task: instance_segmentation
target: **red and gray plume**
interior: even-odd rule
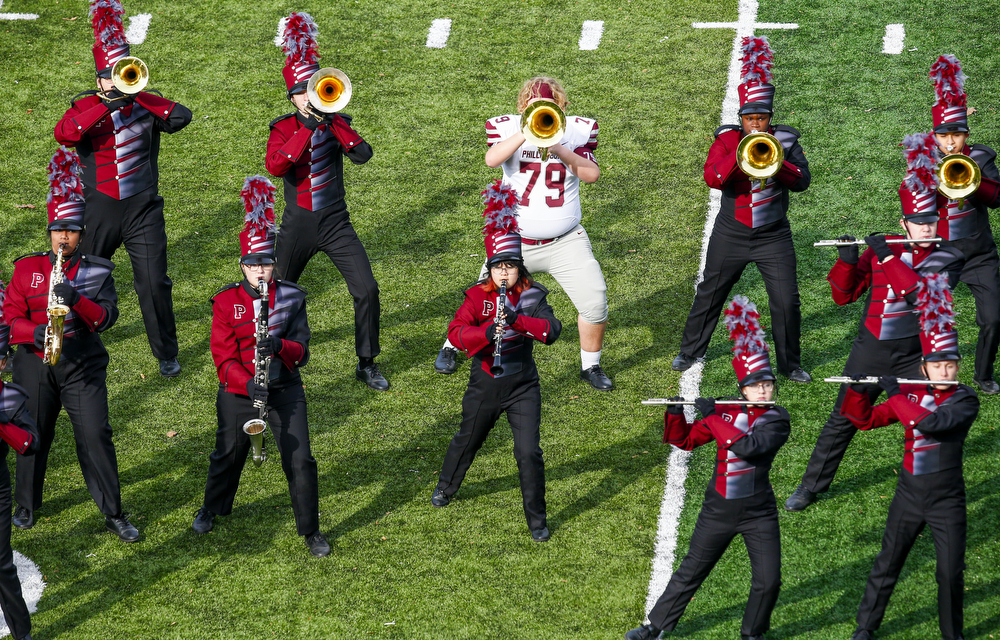
[[[904,137],[902,144],[907,165],[906,176],[902,184],[912,192],[918,194],[936,191],[939,183],[936,172],[939,151],[933,133],[927,132],[908,135]]]
[[[919,314],[921,330],[926,333],[939,334],[953,329],[956,314],[953,307],[953,301],[949,285],[948,276],[944,273],[936,273],[928,276],[918,282],[916,308]]]
[[[276,189],[268,178],[260,175],[255,175],[245,179],[241,195],[246,212],[245,219],[245,230],[252,231],[257,235],[272,234],[276,231],[276,221],[274,207],[274,194]]]
[[[770,48],[768,39],[764,37],[747,36],[742,39],[741,48],[742,59],[741,78],[743,83],[754,81],[770,84],[772,80],[773,53]]]
[[[122,18],[124,12],[121,2],[117,0],[91,0],[89,14],[91,18],[95,38],[97,42],[107,46],[118,46],[127,44]]]
[[[61,145],[51,159],[48,168],[48,178],[50,186],[47,202],[57,204],[65,202],[74,201],[84,202],[84,198],[81,181],[79,175],[81,170],[78,154],[74,150]]]
[[[297,65],[301,63],[310,64],[318,62],[319,58],[317,43],[318,28],[313,19],[308,13],[300,12],[293,12],[284,25],[282,49],[288,60],[289,64]]]
[[[730,334],[730,339],[733,343],[732,350],[737,357],[745,355],[752,355],[768,351],[764,332],[760,322],[760,315],[755,304],[744,296],[736,295],[724,311],[724,322]]]
[[[482,233],[487,236],[498,232],[515,233],[519,231],[516,211],[518,204],[518,196],[511,186],[498,179],[482,192],[483,200],[485,207],[483,215],[487,220]]]
[[[936,95],[935,105],[943,104],[946,106],[965,107],[967,99],[964,89],[966,77],[962,70],[960,61],[954,55],[946,54],[939,57],[935,63],[931,66],[929,76],[934,83]]]

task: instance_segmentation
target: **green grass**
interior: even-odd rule
[[[125,11],[154,15],[146,42],[132,49],[150,65],[152,85],[195,111],[191,126],[163,140],[160,160],[183,375],[162,380],[148,349],[124,250],[115,256],[122,317],[108,334],[110,400],[125,503],[144,539],[126,547],[108,534],[81,480],[67,420],[61,419],[36,528],[13,534],[13,547],[37,562],[49,583],[33,621],[37,638],[361,638],[614,638],[642,620],[668,449],[659,444],[659,415],[637,401],[676,390],[678,376],[669,369],[691,301],[708,193],[700,174],[724,92],[732,31],[690,29],[691,21],[734,21],[737,4],[525,1],[477,2],[193,3],[132,0]],[[278,19],[297,8],[317,18],[323,62],[346,70],[356,87],[348,111],[376,154],[368,165],[347,168],[348,203],[382,289],[382,367],[394,385],[388,394],[371,393],[354,380],[353,313],[342,279],[323,256],[313,260],[300,282],[309,292],[312,361],[304,371],[314,453],[319,462],[321,524],[335,550],[329,559],[311,559],[295,532],[285,482],[276,459],[245,473],[235,509],[207,536],[195,537],[189,523],[201,500],[215,428],[215,374],[208,348],[210,294],[236,277],[242,179],[263,170],[268,121],[288,111],[273,34]],[[611,324],[602,361],[619,388],[611,394],[592,393],[578,379],[578,340],[572,304],[550,278],[540,277],[566,330],[559,343],[535,351],[542,379],[550,543],[532,544],[524,524],[509,431],[501,419],[452,506],[437,511],[428,502],[445,449],[457,426],[468,368],[451,378],[434,374],[430,364],[465,285],[475,277],[482,259],[479,193],[497,173],[483,165],[485,118],[511,111],[519,82],[539,72],[564,79],[574,112],[600,120],[602,179],[582,188],[584,220],[609,285]],[[812,188],[791,200],[804,314],[804,365],[817,377],[840,373],[861,307],[836,308],[823,279],[834,255],[810,248],[815,239],[894,228],[903,163],[896,145],[906,133],[929,128],[931,89],[925,73],[937,52],[955,52],[970,75],[973,141],[994,142],[998,131],[997,38],[986,1],[974,0],[957,11],[935,3],[799,3],[765,0],[759,20],[801,23],[800,30],[769,33],[776,49],[779,121],[800,128],[814,175]],[[83,0],[6,0],[3,11],[40,13],[39,21],[1,22],[0,153],[0,255],[8,279],[14,257],[44,248],[45,166],[56,145],[50,133],[72,95],[92,85],[91,33]],[[782,515],[784,587],[769,638],[848,638],[867,574],[877,549],[901,451],[899,431],[860,434],[827,498],[804,514]],[[1000,627],[1000,546],[997,542],[996,403],[987,399],[966,451],[970,514],[965,637],[986,638]],[[736,542],[693,601],[676,632],[692,638],[735,638],[750,581],[745,552]],[[882,638],[937,638],[933,550],[927,535],[914,549],[889,610]],[[821,383],[780,389],[793,418],[793,436],[776,461],[773,480],[781,501],[794,489],[837,390]],[[693,455],[677,557],[685,551],[714,454],[706,448]],[[733,380],[721,331],[710,348],[703,389],[710,394],[729,393]],[[880,55],[884,24],[904,20],[910,53]],[[964,347],[970,357],[976,334],[971,296],[961,286],[957,294]],[[577,51],[580,24],[589,18],[607,21],[599,50]],[[447,49],[423,47],[432,18],[454,19]],[[761,278],[749,269],[738,289],[765,306]]]

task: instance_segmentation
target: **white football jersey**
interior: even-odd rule
[[[563,162],[551,153],[543,164],[539,150],[536,146],[525,143],[501,165],[504,173],[504,181],[510,184],[520,198],[518,217],[521,236],[532,239],[545,239],[557,237],[567,233],[580,223],[582,216],[579,197],[579,178],[570,172]],[[578,116],[566,116],[566,132],[561,144],[575,153],[596,163],[594,152],[597,146],[598,125],[595,120]],[[504,115],[492,118],[486,122],[487,144],[491,146],[508,138],[521,130],[520,115]]]

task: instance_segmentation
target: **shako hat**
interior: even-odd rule
[[[245,225],[240,234],[241,254],[241,264],[273,264],[276,233],[276,223],[274,207],[274,194],[276,189],[268,178],[258,175],[245,178],[241,194],[245,211]]]
[[[79,176],[81,169],[77,153],[72,149],[60,145],[48,164],[49,193],[47,199],[48,221],[47,230],[66,229],[80,231],[84,230],[84,216],[85,204],[81,181]]]
[[[756,305],[744,296],[736,295],[724,311],[724,322],[730,334],[730,339],[733,343],[734,358],[732,364],[740,387],[763,381],[772,381],[777,380],[771,368],[768,350]]]
[[[282,35],[282,50],[287,57],[282,72],[288,91],[288,96],[305,91],[310,77],[320,68],[318,63],[319,57],[316,37],[318,33],[318,29],[313,19],[308,13],[300,12],[294,12],[285,20]]]
[[[742,39],[741,50],[742,57],[741,74],[741,82],[738,86],[739,108],[738,115],[757,113],[772,113],[775,88],[771,83],[773,78],[771,70],[773,63],[773,55],[767,37],[746,36]]]
[[[104,78],[110,78],[113,65],[119,60],[130,55],[130,51],[123,26],[122,17],[124,11],[120,0],[91,0],[89,12],[91,18],[95,40],[93,51],[97,75]]]
[[[920,338],[924,361],[955,360],[961,359],[959,352],[957,333],[954,325],[955,315],[952,296],[947,275],[943,273],[934,273],[918,281],[916,308],[919,314],[920,328]]]
[[[488,267],[504,261],[522,261],[521,242],[516,211],[519,199],[512,187],[498,179],[482,192],[485,207],[483,215],[487,221],[483,230]]]
[[[902,144],[907,165],[906,175],[899,189],[899,194],[904,220],[920,224],[936,223],[939,218],[937,206],[937,189],[939,183],[936,172],[936,168],[939,154],[933,133],[918,133],[904,137]]]
[[[934,133],[957,132],[968,132],[967,97],[964,88],[966,77],[962,70],[960,61],[953,55],[948,54],[940,56],[930,69],[929,76],[934,84],[936,98],[932,110]]]

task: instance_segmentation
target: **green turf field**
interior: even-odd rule
[[[13,547],[38,564],[48,584],[33,620],[35,638],[615,638],[642,622],[668,451],[661,443],[661,415],[638,400],[675,393],[679,377],[669,369],[692,298],[709,193],[700,174],[725,90],[733,31],[691,29],[692,21],[735,21],[738,4],[636,0],[560,3],[545,0],[255,3],[125,0],[126,15],[153,14],[147,40],[131,50],[149,64],[153,87],[195,111],[191,126],[162,140],[159,190],[165,201],[183,376],[163,380],[149,352],[124,249],[115,256],[122,317],[103,337],[112,357],[108,378],[124,501],[143,540],[126,546],[108,534],[80,476],[68,420],[61,419],[36,527],[13,533]],[[314,454],[319,461],[321,523],[335,551],[326,559],[311,558],[295,531],[285,482],[277,460],[246,470],[234,512],[200,538],[189,527],[201,500],[215,428],[215,372],[209,352],[209,295],[236,278],[242,211],[238,193],[245,176],[262,172],[268,121],[289,110],[273,39],[278,19],[293,10],[309,11],[319,23],[322,63],[346,70],[356,90],[348,111],[376,154],[367,165],[347,168],[348,204],[382,290],[382,354],[378,360],[394,388],[380,395],[354,381],[353,312],[343,281],[325,257],[315,257],[300,282],[310,293],[311,361],[304,371]],[[601,181],[581,187],[585,224],[608,282],[612,315],[602,363],[619,388],[608,395],[592,391],[578,380],[579,350],[574,308],[550,278],[540,276],[566,329],[556,345],[535,349],[541,375],[550,543],[533,544],[524,523],[509,430],[498,424],[451,507],[434,510],[428,503],[444,451],[457,426],[468,367],[451,377],[434,374],[431,364],[448,321],[482,262],[480,190],[500,173],[484,166],[484,119],[513,111],[517,86],[536,73],[562,78],[574,113],[599,119]],[[776,121],[800,128],[814,178],[809,191],[791,196],[803,307],[803,360],[815,378],[840,374],[862,305],[837,309],[824,279],[835,254],[810,247],[814,240],[897,228],[902,136],[930,128],[931,87],[926,70],[939,53],[956,53],[969,77],[972,141],[1000,145],[1000,40],[990,0],[960,3],[761,0],[759,21],[800,23],[799,30],[765,32],[775,49]],[[0,274],[9,279],[13,258],[45,248],[45,165],[56,147],[51,131],[75,93],[93,87],[92,35],[84,0],[5,0],[2,12],[38,12],[35,21],[0,21]],[[900,432],[891,428],[858,436],[830,493],[804,514],[782,514],[784,587],[768,638],[847,638],[879,542],[902,451]],[[970,523],[966,578],[966,639],[1000,637],[997,441],[998,400],[986,399],[965,451]],[[689,607],[674,636],[736,639],[750,573],[742,543],[735,543]],[[938,638],[933,546],[926,533],[910,556],[879,637],[898,639]],[[793,417],[793,437],[778,456],[772,478],[781,502],[793,490],[836,393],[835,386],[782,386],[780,398]],[[692,455],[677,553],[685,551],[715,450]],[[705,366],[704,394],[730,394],[733,384],[725,337],[718,331]],[[964,352],[971,357],[976,336],[971,295],[963,285],[957,293]],[[885,24],[906,24],[906,47],[901,55],[880,54]],[[583,20],[606,21],[599,50],[579,51],[577,42]],[[454,20],[446,49],[425,48],[428,26],[436,17]],[[766,308],[762,280],[751,269],[738,289]]]

